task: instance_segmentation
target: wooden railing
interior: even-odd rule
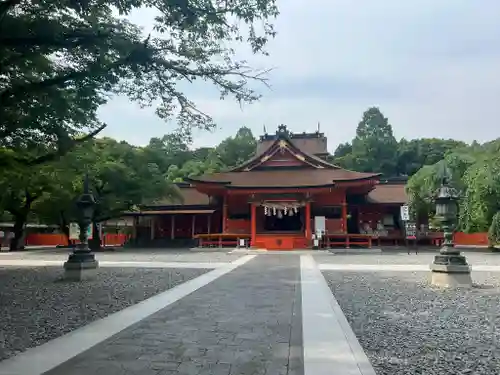
[[[373,235],[373,241],[374,245],[378,246],[387,245],[403,246],[405,245],[414,244],[415,240],[407,240],[405,236],[401,233],[393,233],[385,236],[381,236]],[[425,235],[419,235],[417,242],[419,245],[423,245],[440,246],[443,241],[443,234],[436,232],[430,232]]]
[[[321,247],[327,247],[325,248],[336,247],[344,247],[349,248],[351,245],[372,248],[372,240],[373,236],[368,234],[327,234],[322,237]]]
[[[320,241],[320,248],[343,247],[347,248],[354,247],[359,247],[372,248],[373,246],[392,245],[406,245],[406,238],[402,235],[395,234],[387,236],[378,236],[371,234],[347,234],[337,233],[335,234],[325,234]],[[201,234],[195,235],[199,247],[238,247],[241,239],[245,240],[245,246],[253,245],[250,242],[251,234],[231,233],[216,233],[214,234]],[[431,233],[428,237],[419,239],[419,243],[427,241],[434,246],[439,246],[442,241],[442,233]],[[262,246],[266,245],[262,242]]]
[[[245,240],[245,245],[249,246],[251,236],[249,234],[219,233],[214,234],[198,234],[193,237],[198,239],[198,247],[224,247],[226,246],[235,247],[239,246],[240,240]]]
[[[402,235],[390,235],[386,236],[373,236],[373,243],[377,246],[387,245],[400,246],[404,246],[409,244],[413,244],[416,240],[408,240]],[[439,232],[425,237],[419,237],[417,241],[418,245],[423,245],[440,246],[443,241],[443,236]]]

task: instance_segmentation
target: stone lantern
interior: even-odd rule
[[[79,225],[80,229],[79,237],[80,243],[74,248],[73,252],[69,255],[68,260],[64,263],[65,279],[79,281],[94,275],[95,271],[98,267],[98,263],[88,244],[88,236],[89,229],[92,223],[92,219],[96,202],[89,188],[88,174],[87,176],[86,174],[84,182],[84,189],[83,193],[76,202],[80,216],[80,221]]]
[[[442,182],[435,199],[436,209],[436,216],[441,223],[444,234],[444,241],[439,254],[435,256],[434,261],[431,265],[431,281],[433,285],[447,287],[468,286],[472,286],[471,271],[465,256],[461,255],[459,250],[454,247],[453,235],[458,219],[458,206],[459,194],[457,190],[450,186],[449,177],[445,170],[445,177],[442,178]]]

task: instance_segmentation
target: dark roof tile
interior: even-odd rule
[[[387,204],[404,204],[408,202],[408,197],[405,189],[405,185],[401,184],[379,184],[368,194],[367,198],[368,202],[372,203]]]
[[[373,178],[378,178],[378,174],[370,173],[362,173],[339,169],[325,169],[306,169],[268,170],[264,171],[260,170],[256,170],[236,172],[226,172],[204,175],[193,179],[194,182],[210,182],[226,184],[230,187],[248,187],[252,188],[263,187],[298,187],[319,186],[332,185],[336,182],[351,181]]]
[[[205,205],[209,205],[209,197],[205,194],[198,191],[193,187],[180,187],[180,192],[183,198],[183,202],[171,200],[172,199],[167,199],[161,200],[155,203],[154,206],[190,206]]]

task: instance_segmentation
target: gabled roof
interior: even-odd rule
[[[192,178],[186,180],[194,185],[201,184],[210,184],[229,189],[240,189],[249,188],[253,189],[264,188],[295,188],[330,187],[335,184],[348,182],[378,180],[380,173],[363,173],[346,170],[330,163],[316,156],[306,153],[291,142],[290,135],[285,126],[280,125],[271,146],[262,154],[255,156],[241,165],[234,168],[227,172],[215,173]],[[299,161],[304,166],[293,169],[289,167],[271,167],[265,170],[259,168],[272,158],[276,153],[285,151],[289,153]]]
[[[272,144],[262,153],[258,153],[253,157],[244,163],[230,170],[230,172],[250,171],[264,163],[279,151],[289,151],[292,155],[305,164],[313,168],[320,168],[341,169],[340,167],[332,164],[314,155],[308,153],[298,147],[290,138],[290,134],[284,125],[280,125]]]
[[[292,144],[294,145],[302,151],[311,155],[328,155],[327,146],[327,139],[323,133],[315,132],[317,133],[304,133],[292,134],[289,138]],[[266,135],[261,137],[258,143],[256,153],[261,156],[264,153],[272,146],[274,142],[277,137],[276,135]]]

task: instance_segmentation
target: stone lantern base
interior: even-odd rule
[[[98,261],[95,259],[94,254],[88,253],[80,254],[74,253],[69,256],[68,260],[64,264],[64,279],[70,281],[81,281],[90,279],[94,278],[97,272],[98,265]]]
[[[455,249],[453,243],[445,243],[441,249],[439,254],[435,255],[433,263],[430,265],[431,273],[431,283],[436,286],[443,287],[472,287],[471,268],[465,256],[461,254],[459,250]]]
[[[431,271],[431,284],[436,286],[443,287],[471,287],[472,285],[471,270],[469,265],[464,265],[450,264],[446,265],[442,264],[437,264],[433,263],[430,267]]]

